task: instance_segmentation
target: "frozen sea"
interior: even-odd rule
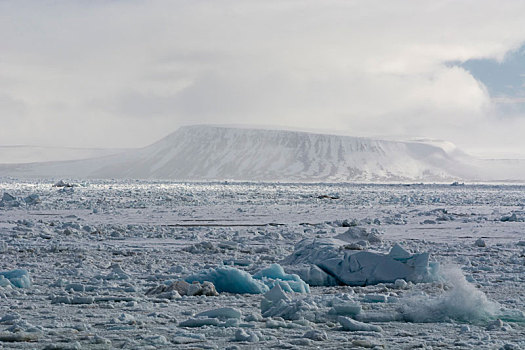
[[[0,277],[0,348],[33,349],[226,349],[366,348],[389,349],[525,349],[525,185],[416,185],[233,183],[189,183],[130,181],[93,181],[71,180],[72,187],[53,187],[54,181],[3,180],[0,185],[0,273],[24,269],[32,284],[19,286],[19,280]],[[201,272],[225,267],[246,272],[248,277],[273,264],[280,264],[286,272],[293,273],[298,267],[285,263],[304,239],[331,241],[355,227],[373,236],[374,240],[361,239],[338,248],[342,255],[360,250],[386,255],[396,243],[410,253],[430,252],[430,261],[440,263],[434,280],[386,282],[370,285],[309,286],[309,293],[282,292],[278,312],[268,315],[264,305],[270,296],[219,291],[218,295],[184,295],[165,287]]]

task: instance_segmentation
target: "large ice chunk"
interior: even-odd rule
[[[334,238],[350,243],[355,243],[361,241],[365,241],[373,244],[376,243],[381,243],[381,239],[380,234],[378,230],[374,228],[370,231],[368,231],[362,227],[352,226],[347,231],[336,236]]]
[[[213,283],[218,292],[261,294],[266,292],[275,285],[279,285],[285,292],[310,293],[309,285],[302,280],[297,274],[287,274],[281,266],[277,264],[273,264],[268,267],[261,270],[252,276],[247,272],[228,266],[220,267],[199,272],[186,278],[187,283],[196,281],[201,282],[207,281]]]
[[[8,280],[11,285],[18,288],[30,288],[32,284],[31,285],[31,280],[28,271],[23,269],[19,269],[17,270],[13,270],[4,272],[0,272],[0,278],[4,278]]]
[[[292,291],[302,293],[310,293],[309,285],[302,280],[297,274],[289,274],[285,273],[284,269],[278,264],[273,264],[268,267],[259,271],[252,276],[255,278],[261,280],[270,287],[272,287],[277,284],[280,284],[283,289],[288,292]]]
[[[437,264],[429,263],[429,253],[411,254],[396,244],[391,250],[389,254],[367,251],[343,250],[331,240],[303,240],[297,244],[294,253],[285,259],[283,263],[294,264],[310,264],[316,266],[342,284],[357,286],[370,285],[381,283],[394,283],[398,278],[406,281],[419,282],[432,280],[437,273]]]
[[[314,315],[318,308],[314,303],[305,302],[307,301],[301,299],[297,300],[292,300],[283,290],[280,284],[276,284],[269,292],[265,293],[261,302],[261,315],[264,317],[281,317],[287,320],[297,320],[301,318],[313,318],[308,315]]]
[[[287,271],[292,272],[296,274],[304,281],[310,286],[335,286],[339,284],[337,280],[332,276],[327,273],[315,265],[302,265],[298,266],[293,266],[287,267]]]
[[[218,292],[225,292],[245,294],[245,293],[254,294],[259,294],[264,293],[270,289],[264,284],[264,283],[253,278],[249,273],[232,267],[224,266],[199,272],[186,278],[186,281],[190,283],[196,281],[202,283],[206,281],[212,282]]]
[[[4,192],[1,200],[0,201],[0,207],[19,207],[21,204],[18,200],[17,198],[6,192]]]

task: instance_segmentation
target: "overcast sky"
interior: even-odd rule
[[[525,58],[522,47],[525,40],[525,1],[481,0],[441,1],[261,0],[212,1],[138,0],[0,0],[0,145],[18,144],[95,147],[142,147],[187,124],[235,124],[272,126],[388,138],[430,138],[450,140],[472,154],[516,156],[525,154]]]

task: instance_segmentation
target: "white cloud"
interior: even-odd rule
[[[0,121],[12,127],[0,129],[0,143],[30,143],[96,146],[141,146],[153,141],[182,124],[213,123],[271,124],[299,128],[332,130],[353,135],[385,135],[420,136],[449,139],[468,149],[476,146],[476,138],[499,121],[491,117],[492,102],[485,88],[463,69],[448,66],[446,62],[480,58],[502,59],[506,52],[519,46],[525,39],[525,3],[517,1],[334,1],[170,1],[166,0],[104,1],[8,1],[0,2],[0,94],[23,104],[24,118],[0,109]],[[517,138],[515,144],[525,152],[525,143]],[[505,142],[496,138],[489,141],[496,147]],[[476,135],[465,129],[479,130]]]

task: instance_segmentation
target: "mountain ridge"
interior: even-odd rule
[[[81,178],[104,178],[159,179],[201,181],[230,180],[239,181],[332,182],[443,182],[463,180],[483,180],[481,163],[454,147],[447,147],[415,141],[397,141],[296,131],[263,129],[235,128],[219,126],[196,125],[182,127],[151,145],[114,155],[84,160],[23,165],[0,166],[0,174],[25,177],[30,176],[52,177],[57,175]]]

